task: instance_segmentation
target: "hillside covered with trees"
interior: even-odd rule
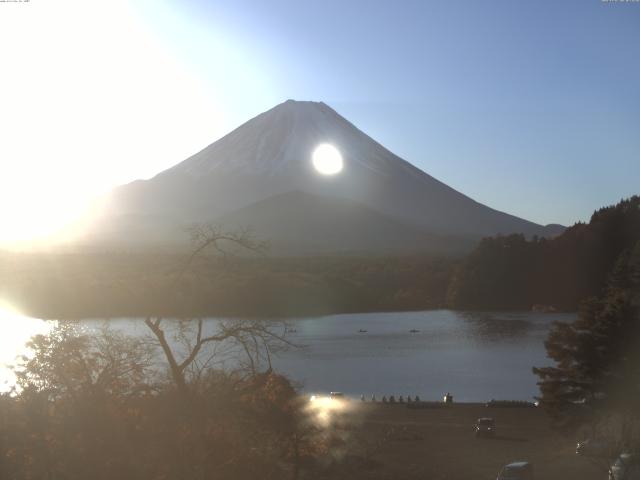
[[[553,239],[515,235],[484,238],[467,257],[424,255],[398,256],[359,256],[276,257],[266,251],[259,255],[239,256],[210,254],[198,256],[191,269],[176,282],[175,276],[188,257],[188,253],[131,252],[53,253],[0,253],[0,298],[26,314],[41,318],[111,318],[121,316],[145,316],[150,313],[176,317],[203,316],[285,317],[380,311],[399,311],[447,308],[470,310],[529,310],[538,305],[565,311],[576,311],[583,300],[600,295],[618,257],[640,240],[640,197],[634,196],[617,204],[595,211],[589,223],[578,223]]]
[[[617,260],[624,251],[632,249],[640,239],[640,196],[634,196],[615,205],[603,208],[595,212],[588,223],[578,223],[554,239],[534,238],[530,240],[521,235],[501,236],[483,239],[473,252],[457,267],[448,290],[448,304],[455,309],[530,309],[535,305],[552,306],[561,310],[576,310],[582,300],[600,295]]]
[[[219,315],[261,317],[319,315],[354,312],[420,310],[444,307],[446,292],[456,260],[448,257],[415,256],[405,257],[336,257],[281,258],[265,256],[242,257],[199,256],[189,271],[176,280],[176,274],[184,264],[187,255],[126,253],[43,254],[7,254],[0,257],[0,297],[24,313],[39,318],[110,318],[128,316],[145,316],[151,313],[174,317]]]

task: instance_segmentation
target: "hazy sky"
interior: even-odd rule
[[[186,158],[251,117],[289,98],[324,101],[375,139],[435,177],[486,205],[544,224],[587,220],[594,209],[640,191],[640,2],[532,0],[528,1],[348,1],[254,0],[204,1],[32,0],[27,3],[0,3],[0,230],[0,241],[25,238],[44,233],[81,214],[89,198],[118,184],[150,176]]]

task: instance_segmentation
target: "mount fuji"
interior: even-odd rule
[[[185,228],[194,223],[216,223],[228,228],[248,227],[259,237],[269,241],[276,252],[295,254],[340,252],[387,252],[454,251],[468,249],[477,239],[488,235],[522,233],[526,235],[551,236],[561,232],[562,226],[544,226],[495,210],[475,201],[441,182],[386,149],[324,103],[288,100],[250,120],[196,154],[148,180],[139,180],[116,188],[109,195],[107,213],[94,221],[85,238],[88,242],[132,244],[171,244],[183,241]],[[311,163],[312,152],[321,143],[332,144],[342,153],[344,169],[337,175],[320,175]]]

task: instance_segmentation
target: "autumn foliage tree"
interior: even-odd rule
[[[86,330],[79,323],[59,322],[48,334],[34,336],[29,344],[31,355],[19,358],[15,369],[19,384],[13,392],[0,396],[0,478],[65,480],[98,479],[153,479],[176,478],[262,479],[300,478],[302,458],[324,451],[318,447],[317,431],[305,411],[306,402],[299,397],[291,382],[271,369],[271,354],[288,343],[281,325],[266,320],[236,319],[207,322],[202,318],[173,320],[150,314],[145,320],[150,336],[130,336],[106,326],[100,330]],[[256,248],[256,244],[243,234],[234,235],[209,227],[196,231],[197,249],[175,273],[174,281],[177,289],[199,254],[207,247],[226,255],[230,246]]]
[[[226,371],[210,367],[202,371],[195,388],[189,388],[188,404],[172,382],[166,379],[157,363],[159,357],[143,338],[128,336],[108,328],[89,332],[72,323],[61,323],[48,334],[35,336],[31,341],[32,355],[23,357],[15,368],[20,381],[14,393],[0,396],[0,465],[2,478],[96,479],[218,478],[239,479],[292,477],[297,465],[294,440],[304,417],[301,400],[287,379],[269,370],[252,373],[243,369]]]

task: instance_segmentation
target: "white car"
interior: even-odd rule
[[[609,480],[640,480],[640,460],[637,455],[629,453],[622,453],[616,460],[611,467],[609,471]]]
[[[505,465],[500,471],[497,477],[497,480],[533,480],[533,466],[530,462],[521,461],[519,462],[515,462]]]

